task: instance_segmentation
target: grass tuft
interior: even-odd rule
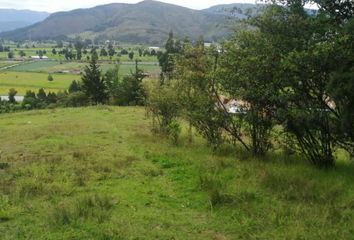
[[[10,167],[10,164],[8,163],[0,163],[0,170],[2,170],[6,169]]]
[[[91,221],[101,223],[109,221],[113,207],[119,203],[108,195],[102,194],[86,194],[71,200],[64,201],[51,208],[47,216],[48,223],[53,227],[72,224],[78,221]]]

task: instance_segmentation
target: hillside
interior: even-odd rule
[[[80,9],[68,12],[61,12],[53,14],[45,20],[34,25],[21,29],[1,34],[0,37],[7,39],[18,40],[24,40],[30,37],[34,40],[51,39],[80,36],[95,39],[112,39],[128,43],[140,43],[161,44],[172,29],[178,37],[188,37],[192,39],[196,39],[202,35],[209,41],[219,40],[228,35],[233,27],[229,20],[225,15],[212,13],[205,11],[198,11],[178,6],[150,0],[147,0],[136,4],[124,4],[116,3],[88,9]]]
[[[46,18],[51,14],[44,12],[39,12],[27,10],[2,9],[0,9],[0,32],[9,31],[16,29],[25,27],[44,20]]]
[[[213,6],[207,9],[201,11],[208,13],[218,14],[238,19],[245,19],[249,17],[247,16],[254,16],[260,13],[265,5],[259,4],[261,5],[251,4],[236,3],[232,4],[225,4]]]
[[[2,142],[0,146],[0,235],[2,240],[43,239],[201,239],[352,239],[354,219],[354,173],[353,164],[340,164],[337,168],[325,171],[312,168],[298,159],[272,155],[262,161],[254,159],[241,150],[234,152],[227,148],[213,153],[197,135],[192,144],[188,143],[185,132],[179,146],[172,146],[168,139],[152,134],[143,108],[128,107],[124,108],[100,106],[96,107],[69,109],[55,109],[0,115],[0,125]]]

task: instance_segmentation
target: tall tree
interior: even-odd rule
[[[102,48],[100,52],[100,56],[104,56],[104,57],[108,56],[108,54],[105,48]]]
[[[173,32],[171,31],[165,45],[165,51],[159,55],[158,56],[159,64],[161,68],[161,81],[163,84],[165,80],[168,80],[172,78],[175,65],[174,64],[174,56],[182,51],[179,40],[176,42],[174,38]],[[177,42],[177,47],[176,45]]]
[[[8,52],[8,57],[9,59],[13,59],[14,57],[14,53],[15,52],[12,51]]]
[[[216,107],[217,91],[217,83],[215,77],[216,61],[214,49],[206,49],[204,46],[204,42],[201,38],[194,46],[188,42],[185,46],[183,53],[179,55],[175,55],[175,70],[174,78],[177,82],[178,95],[179,97],[178,101],[184,110],[184,116],[188,121],[207,141],[215,150],[223,141],[223,130],[226,125],[227,119],[227,115]],[[164,84],[170,84],[170,82],[175,80],[171,80]]]
[[[91,50],[91,60],[96,62],[96,60],[97,62],[99,58],[96,47],[93,47]]]
[[[116,104],[120,101],[118,101],[120,93],[121,81],[120,74],[119,76],[120,70],[120,65],[118,64],[117,63],[114,67],[114,68],[108,70],[104,76],[104,78],[107,88],[110,98],[110,102],[114,104]]]
[[[274,103],[272,100],[276,98],[278,90],[274,82],[276,71],[275,71],[279,61],[276,60],[277,53],[273,46],[257,31],[239,33],[236,37],[225,46],[226,52],[221,56],[220,67],[218,74],[223,93],[232,99],[245,102],[239,106],[239,108],[246,108],[244,113],[240,113],[234,117],[243,122],[244,133],[249,138],[251,143],[249,148],[254,155],[264,155],[269,149],[271,145],[271,140],[270,138],[274,123],[273,117],[274,109]]]
[[[335,161],[333,154],[335,147],[339,145],[348,149],[353,149],[353,139],[347,136],[353,136],[353,123],[351,114],[353,103],[350,99],[350,92],[353,87],[347,80],[352,75],[353,69],[352,47],[352,43],[353,27],[351,29],[354,6],[353,1],[336,1],[318,0],[314,1],[296,0],[274,1],[286,4],[286,8],[275,6],[268,7],[264,14],[257,18],[254,23],[260,33],[278,52],[275,57],[280,63],[275,75],[275,79],[278,85],[278,97],[275,103],[276,109],[276,116],[286,131],[294,135],[303,154],[315,165],[321,167],[329,167],[334,165]],[[319,6],[319,14],[309,16],[304,9],[304,4],[315,1]],[[338,62],[343,63],[338,68]]]
[[[134,52],[132,51],[130,52],[129,53],[129,59],[132,60],[133,60],[134,56]]]
[[[101,71],[97,62],[93,59],[90,64],[90,65],[85,67],[84,72],[82,76],[82,88],[84,92],[91,101],[92,104],[105,104],[108,98],[107,89],[104,80],[101,76]]]
[[[16,102],[16,101],[15,97],[18,92],[13,88],[12,87],[9,91],[8,95],[9,101],[10,103],[15,104]]]
[[[76,50],[76,58],[77,60],[81,60],[82,56],[82,50],[84,47],[84,42],[82,40],[78,39],[77,39],[74,45],[74,46]]]
[[[78,82],[75,80],[73,80],[69,87],[68,92],[70,93],[74,93],[80,91],[81,91],[81,87],[80,82]]]
[[[108,47],[108,54],[110,57],[111,59],[115,54],[116,53],[114,48],[112,44],[109,44]]]
[[[142,84],[144,78],[146,77],[142,69],[139,68],[138,64],[138,60],[136,60],[136,62],[135,71],[130,74],[129,76],[125,76],[122,81],[119,88],[119,97],[118,101],[119,105],[144,105],[145,101],[146,94]]]

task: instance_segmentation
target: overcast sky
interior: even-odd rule
[[[44,11],[51,12],[62,11],[80,8],[86,8],[95,6],[114,2],[129,3],[136,3],[142,0],[82,0],[0,0],[0,8],[28,9],[39,11]],[[255,3],[257,0],[161,0],[161,2],[165,2],[187,7],[195,9],[202,9],[207,8],[214,5],[222,4],[226,4],[239,2],[246,3]]]

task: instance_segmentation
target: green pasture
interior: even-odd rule
[[[158,76],[160,72],[161,71],[159,66],[158,63],[148,62],[146,63],[139,63],[139,68],[143,70],[145,72],[152,75],[153,76]],[[131,73],[131,72],[135,72],[136,65],[134,64],[136,63],[121,63],[120,66],[120,75],[123,76],[124,76]],[[100,64],[101,68],[102,71],[105,72],[109,69],[114,67],[114,65],[110,64]]]
[[[62,72],[75,73],[83,71],[84,67],[90,63],[82,62],[55,61],[47,60],[42,60],[40,61],[34,61],[25,63],[9,69],[6,71],[23,72],[32,72],[55,73]],[[144,69],[144,71],[152,74],[158,74],[160,70],[158,63],[151,62],[147,63],[143,63],[139,64],[140,68]],[[129,72],[135,70],[135,63],[128,62],[126,63],[120,63],[121,76],[131,73]],[[106,63],[101,63],[100,66],[103,73],[109,69],[114,67],[114,64]]]
[[[88,63],[60,61],[41,61],[23,62],[25,63],[15,62],[0,61],[0,68],[10,65],[19,64],[4,71],[0,71],[0,95],[7,95],[9,89],[14,88],[18,91],[18,95],[24,95],[27,90],[38,91],[38,89],[43,88],[47,91],[58,91],[67,89],[72,81],[81,79],[80,73]],[[142,63],[138,66],[153,77],[158,77],[160,69],[157,63]],[[120,64],[120,74],[122,77],[135,71],[135,64],[131,63]],[[114,67],[114,64],[102,63],[100,66],[103,73]],[[54,81],[50,82],[47,80],[48,74],[52,74]]]
[[[10,66],[17,64],[17,62],[11,61],[0,61],[0,69],[5,67]]]
[[[0,95],[7,95],[10,88],[14,88],[18,91],[18,95],[24,95],[28,89],[37,92],[40,88],[44,88],[47,91],[52,91],[57,92],[61,90],[67,90],[70,84],[74,80],[80,80],[80,75],[64,74],[53,74],[54,81],[50,82],[47,79],[49,74],[45,73],[25,72],[0,72]]]
[[[155,239],[231,240],[236,239],[352,239],[354,234],[354,165],[343,160],[335,169],[321,170],[313,168],[297,156],[289,156],[273,153],[262,159],[255,159],[241,149],[235,150],[226,146],[213,153],[203,140],[195,134],[193,143],[188,142],[185,129],[177,146],[173,145],[169,139],[160,135],[153,135],[150,129],[150,121],[146,116],[143,108],[124,108],[100,106],[96,107],[73,109],[57,109],[0,115],[0,126],[2,142],[0,146],[0,235],[2,240],[43,239],[49,240],[64,239]]]
[[[51,72],[46,69],[50,69],[50,68],[58,65],[60,63],[56,61],[55,61],[35,60],[36,61],[25,62],[21,63],[18,65],[9,69],[7,69],[7,71],[20,72],[44,72],[48,73]]]

